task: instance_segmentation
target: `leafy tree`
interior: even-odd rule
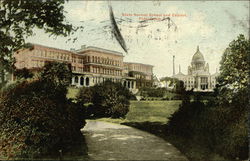
[[[250,41],[245,38],[244,35],[239,35],[237,40],[233,40],[229,45],[229,46],[225,51],[222,57],[220,70],[219,83],[220,86],[225,86],[229,88],[239,89],[246,88],[248,83],[248,81],[247,83],[249,73],[250,65],[249,61],[250,49]]]
[[[249,92],[248,87],[249,67],[250,43],[249,39],[246,39],[244,35],[239,35],[237,39],[232,41],[229,46],[225,51],[222,57],[220,71],[220,75],[218,79],[219,84],[217,89],[218,95],[216,101],[217,109],[223,117],[217,119],[219,120],[218,127],[216,127],[216,131],[225,131],[222,133],[223,141],[218,148],[221,153],[226,156],[232,158],[238,157],[242,159],[247,158],[248,147],[247,118],[249,110],[248,108]],[[227,152],[223,150],[227,148]]]
[[[177,93],[183,93],[185,89],[184,86],[184,82],[176,78],[168,77],[164,77],[159,80],[163,81],[170,82],[169,86],[174,86],[174,91]]]
[[[78,101],[90,101],[89,103],[93,103],[91,104],[93,105],[88,107],[87,112],[90,114],[94,114],[95,117],[111,117],[116,118],[123,117],[128,113],[130,104],[129,99],[133,97],[130,91],[120,83],[115,83],[110,81],[106,81],[101,84],[93,86],[94,87],[89,87],[88,90],[84,89],[79,92],[78,97]],[[89,94],[88,98],[85,94]],[[87,103],[88,102],[81,102],[83,103]]]
[[[41,73],[41,79],[48,81],[52,81],[54,83],[58,86],[61,86],[66,87],[70,85],[72,76],[71,66],[69,63],[68,65],[64,63],[56,62],[46,62],[43,70]]]
[[[33,35],[33,28],[43,29],[47,33],[54,36],[67,36],[82,27],[74,27],[66,21],[64,14],[64,6],[65,0],[52,0],[54,1],[46,0],[1,0],[0,3],[0,73],[4,73],[4,70],[12,71],[14,62],[14,60],[12,56],[13,52],[25,46],[25,38]],[[4,80],[4,74],[0,74],[2,80]]]

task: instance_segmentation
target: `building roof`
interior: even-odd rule
[[[34,43],[26,43],[31,45],[35,48],[39,47],[44,48],[55,50],[57,50],[63,52],[73,53],[79,55],[81,55],[80,52],[84,52],[90,50],[98,51],[103,52],[110,54],[121,56],[123,56],[123,54],[119,52],[110,50],[97,47],[91,46],[85,47],[85,44],[84,46],[83,44],[84,48],[82,48],[78,50],[66,50],[53,47],[51,47],[47,46]]]
[[[51,47],[43,45],[32,43],[28,43],[26,44],[31,44],[34,48],[38,47],[50,49],[57,50],[63,52],[68,52],[73,53],[71,51],[57,48],[53,47]]]
[[[185,76],[187,76],[181,72],[178,73],[172,76],[174,78],[179,78]]]
[[[130,62],[124,62],[124,64],[129,64],[142,65],[146,66],[155,67],[153,65],[140,63]]]
[[[76,50],[77,53],[84,52],[91,50],[98,51],[110,54],[121,56],[123,56],[123,53],[115,51],[102,48],[91,46],[87,46],[86,48],[83,44],[84,47],[78,50]]]
[[[203,54],[200,52],[199,47],[200,46],[197,46],[197,50],[195,54],[193,55],[192,59],[192,63],[201,62],[205,62]]]
[[[220,73],[217,71],[213,74],[211,75],[214,76],[216,77],[219,76]]]

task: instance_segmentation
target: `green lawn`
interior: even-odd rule
[[[115,123],[120,123],[139,122],[158,122],[164,124],[166,123],[168,119],[166,119],[172,115],[178,108],[181,101],[133,101],[129,102],[131,103],[129,111],[129,113],[127,114],[125,119],[119,119],[103,118],[97,120],[112,122]]]
[[[72,98],[72,99],[76,98],[77,94],[79,90],[79,88],[72,87],[68,87],[67,99],[68,98]]]

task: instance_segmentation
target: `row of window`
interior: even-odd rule
[[[78,84],[78,83],[83,86],[89,86],[90,84],[90,79],[89,77],[83,78],[85,77],[77,77],[77,76],[73,78],[72,83],[73,84]],[[121,79],[113,78],[107,78],[97,77],[93,77],[92,81],[94,82],[92,83],[98,84],[96,83],[101,83],[105,81],[109,80],[113,82],[121,82]],[[126,87],[131,88],[135,88],[135,84],[134,81],[124,81],[123,85]]]
[[[208,85],[207,84],[205,85],[201,85],[200,88],[203,89],[208,89]],[[191,88],[195,88],[195,86],[193,85],[186,85],[183,87],[188,88],[186,87]],[[212,88],[215,88],[215,85],[212,85]]]
[[[44,61],[40,60],[32,60],[32,67],[43,67],[44,65]]]
[[[191,84],[189,83],[193,84],[191,83],[196,83],[196,81],[192,81],[195,79],[189,78],[188,77],[188,82],[186,78],[184,81],[184,83],[188,83]],[[206,77],[201,77],[201,83],[208,83],[208,78]],[[212,83],[215,83],[214,79],[213,81],[212,79]]]
[[[122,71],[118,70],[104,68],[94,67],[90,68],[89,66],[82,67],[78,67],[72,66],[72,71],[83,72],[90,72],[100,74],[104,74],[111,75],[120,76],[122,75]]]
[[[90,68],[93,70],[89,71],[94,73],[101,74],[106,74],[110,75],[121,76],[122,75],[122,71],[118,70],[104,68],[94,67]]]
[[[42,57],[51,58],[61,60],[65,60],[69,61],[70,59],[70,55],[68,54],[56,52],[50,51],[44,51],[38,50],[34,50],[33,53],[35,56]]]
[[[72,62],[77,63],[83,64],[84,63],[96,63],[109,65],[118,66],[122,66],[122,61],[118,60],[112,60],[114,59],[100,57],[94,56],[86,56],[79,58],[81,57],[77,57],[73,56],[72,58]]]
[[[143,72],[146,73],[151,73],[152,72],[151,67],[147,67],[140,65],[133,65],[132,68],[132,70],[137,71]]]
[[[73,81],[72,79],[72,83],[78,84],[79,81],[80,85],[81,85],[84,86],[82,85],[89,86],[90,82],[90,79],[88,77],[84,79],[83,77],[78,78],[77,75],[74,79]]]

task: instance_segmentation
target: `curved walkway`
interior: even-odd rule
[[[181,154],[174,146],[162,139],[158,137],[143,131],[127,126],[98,121],[87,121],[87,123],[83,129],[88,148],[88,154],[91,160],[168,160],[175,161],[173,160],[183,161],[187,161],[186,157]]]

